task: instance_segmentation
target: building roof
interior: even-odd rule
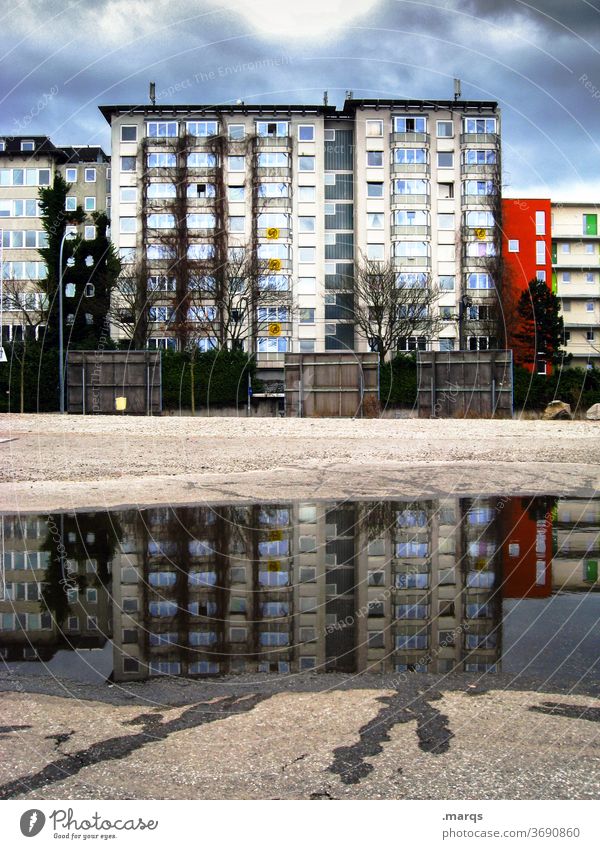
[[[331,118],[352,116],[358,109],[369,108],[388,108],[428,110],[447,109],[466,111],[496,111],[499,104],[495,101],[382,99],[346,99],[342,108],[338,110],[335,106],[326,104],[248,104],[244,103],[226,104],[140,104],[106,105],[98,107],[109,124],[113,115],[146,115],[151,116],[181,114],[253,114],[274,116],[284,114],[320,114]]]
[[[50,157],[61,163],[71,162],[76,163],[96,162],[101,163],[108,163],[110,159],[100,146],[56,146],[48,136],[23,135],[19,136],[0,136],[0,140],[4,142],[5,151],[0,151],[0,157],[12,158],[16,156],[28,159],[41,155]],[[32,141],[34,145],[34,151],[23,151],[20,144],[25,141]]]

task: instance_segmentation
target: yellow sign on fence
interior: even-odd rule
[[[273,337],[277,337],[281,335],[281,324],[277,322],[271,322],[268,327],[269,336]]]

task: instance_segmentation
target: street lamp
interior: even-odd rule
[[[76,233],[66,229],[61,241],[59,255],[59,405],[60,413],[64,414],[65,410],[64,397],[64,364],[63,341],[63,250],[65,241],[73,241],[76,237]]]

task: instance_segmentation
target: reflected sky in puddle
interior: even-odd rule
[[[132,681],[159,675],[199,677],[241,673],[299,674],[312,671],[418,673],[510,673],[552,682],[598,681],[600,586],[598,579],[600,500],[546,497],[447,498],[436,500],[284,503],[229,506],[213,505],[41,516],[3,515],[3,566],[0,608],[0,654],[11,673],[50,676],[91,683],[99,680]]]

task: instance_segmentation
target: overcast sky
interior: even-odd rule
[[[34,0],[17,0],[0,13],[1,68],[0,135],[49,134],[58,143],[109,144],[108,126],[97,109],[97,105],[147,102],[149,80],[156,81],[158,100],[163,103],[294,102],[320,103],[326,89],[331,103],[341,106],[347,89],[357,97],[452,98],[454,77],[461,78],[463,99],[496,99],[502,107],[505,194],[600,201],[600,0],[284,0]]]

